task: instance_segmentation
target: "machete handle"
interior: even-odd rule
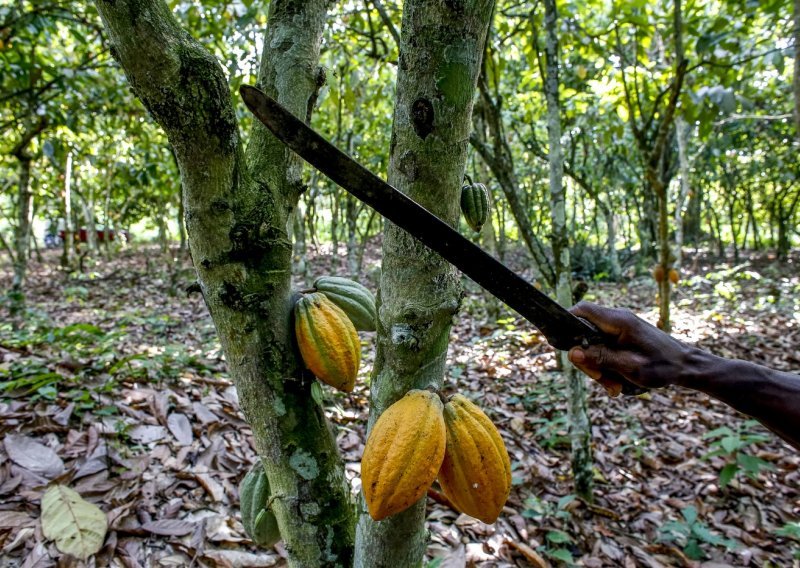
[[[601,376],[605,379],[619,383],[622,387],[621,394],[628,396],[634,396],[642,394],[650,390],[633,383],[617,373],[609,370],[604,370]],[[611,337],[605,334],[595,325],[584,318],[579,318],[591,331],[584,337],[582,347],[587,347],[590,345],[611,345],[614,343]]]

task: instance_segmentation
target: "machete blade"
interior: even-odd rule
[[[609,340],[594,325],[574,315],[482,249],[464,237],[448,224],[368,170],[337,148],[275,101],[253,86],[243,85],[239,91],[249,110],[284,144],[344,189],[423,243],[537,327],[551,345],[559,350],[568,350],[575,346],[603,343]],[[620,378],[623,383],[623,392],[630,393],[639,388]]]

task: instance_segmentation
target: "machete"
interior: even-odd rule
[[[445,222],[374,174],[329,142],[270,97],[254,87],[243,84],[240,88],[240,93],[248,109],[284,144],[344,189],[433,250],[534,325],[552,346],[560,350],[568,350],[575,346],[608,343],[610,339],[588,321],[575,316],[502,263],[463,236]],[[622,383],[624,394],[639,394],[644,390],[618,376],[612,376],[604,372],[604,376]]]

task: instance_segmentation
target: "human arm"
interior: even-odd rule
[[[571,310],[573,314],[591,321],[613,339],[606,345],[593,345],[586,348],[574,347],[569,354],[571,362],[588,375],[602,384],[612,397],[621,392],[621,384],[602,375],[612,370],[640,387],[653,388],[674,385],[702,392],[727,404],[735,409],[756,419],[795,447],[800,449],[800,376],[774,370],[748,362],[721,358],[679,341],[637,317],[628,310],[606,308],[583,301]]]

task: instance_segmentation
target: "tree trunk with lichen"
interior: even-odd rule
[[[314,378],[302,371],[294,346],[291,316],[294,296],[290,284],[292,246],[287,236],[287,223],[303,188],[300,161],[259,124],[254,127],[246,151],[242,144],[230,91],[220,64],[176,22],[164,0],[95,0],[116,55],[139,98],[168,135],[179,164],[188,239],[201,290],[216,327],[243,410],[252,430],[273,494],[272,504],[292,567],[348,565],[352,562],[354,521],[347,483],[332,431],[320,405],[310,393]],[[305,120],[320,78],[317,66],[321,37],[329,0],[273,0],[270,5],[258,86]]]
[[[465,168],[474,94],[493,2],[489,0],[472,0],[463,2],[407,0],[404,5],[389,171],[389,182],[453,226],[457,226],[461,183]],[[411,388],[442,387],[451,322],[459,307],[460,276],[452,266],[401,229],[387,222],[384,237],[378,312],[377,352],[372,381],[369,429],[381,413]],[[426,541],[424,526],[425,498],[409,509],[380,522],[373,522],[362,503],[357,531],[355,566],[419,566],[422,562]]]
[[[561,141],[561,119],[559,95],[559,50],[556,0],[545,0],[545,64],[546,74],[544,85],[547,108],[549,175],[551,206],[552,244],[556,282],[555,288],[558,302],[563,306],[569,306],[573,304],[570,253],[566,214],[566,199],[563,181],[564,168]],[[557,354],[561,361],[561,367],[567,378],[570,389],[569,402],[569,425],[572,469],[576,493],[585,500],[592,501],[592,474],[591,426],[586,407],[586,389],[583,375],[578,374],[569,362],[566,352],[562,351]]]

